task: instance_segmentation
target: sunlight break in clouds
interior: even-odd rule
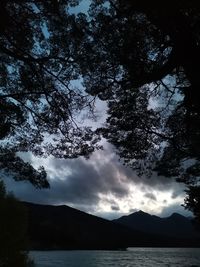
[[[106,194],[108,195],[101,194],[100,199],[97,210],[99,214],[108,213],[112,218],[116,217],[117,213],[124,214],[129,214],[136,211],[141,210],[148,213],[155,215],[161,215],[167,207],[174,206],[180,206],[183,202],[183,196],[179,196],[175,199],[172,198],[172,190],[165,192],[156,190],[152,190],[151,193],[156,195],[156,200],[147,197],[146,198],[141,186],[132,184],[129,184],[129,194],[121,199],[116,197],[112,194]],[[172,209],[172,213],[176,211]]]
[[[89,160],[82,158],[66,160],[62,159],[57,159],[50,157],[46,159],[40,158],[36,158],[31,155],[22,155],[36,167],[43,164],[47,172],[51,188],[43,190],[35,190],[31,184],[19,182],[15,183],[11,179],[7,180],[8,190],[13,190],[17,197],[23,200],[33,202],[47,204],[54,204],[56,205],[65,204],[96,215],[108,218],[116,218],[124,214],[131,213],[138,210],[142,210],[152,214],[165,216],[169,215],[173,212],[177,212],[184,213],[184,209],[181,206],[184,196],[184,189],[183,185],[177,183],[170,178],[158,177],[154,176],[150,179],[146,178],[139,178],[134,171],[127,167],[123,166],[116,155],[112,146],[106,143],[104,151],[98,151],[91,155]]]

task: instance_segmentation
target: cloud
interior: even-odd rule
[[[112,205],[111,208],[111,210],[115,211],[119,211],[120,209],[118,205]]]
[[[183,215],[187,217],[192,216],[192,213],[184,208],[180,203],[176,203],[178,204],[175,204],[168,206],[164,208],[163,209],[159,216],[162,217],[167,217],[174,213],[178,213]]]
[[[121,170],[116,165],[112,155],[106,158],[105,155],[106,152],[102,151],[93,155],[90,160],[86,160],[83,158],[69,160],[49,158],[46,162],[44,161],[49,177],[51,188],[47,190],[37,190],[30,185],[29,183],[15,182],[10,179],[6,181],[8,189],[14,192],[16,196],[23,200],[40,203],[51,204],[56,204],[67,203],[73,205],[89,206],[91,207],[97,205],[100,199],[100,194],[111,194],[119,199],[125,197],[129,192],[128,184]],[[42,163],[41,159],[35,159],[35,165],[38,165]]]
[[[28,183],[22,182],[15,182],[8,178],[6,182],[8,190],[13,191],[16,196],[22,200],[39,203],[48,204],[65,204],[92,213],[102,213],[114,215],[125,212],[126,213],[131,210],[145,209],[149,202],[147,199],[155,201],[151,209],[156,209],[159,205],[172,204],[168,198],[157,197],[157,192],[163,193],[170,192],[169,197],[177,201],[178,197],[184,195],[184,189],[183,185],[177,183],[172,179],[161,177],[154,175],[150,179],[145,177],[140,178],[128,167],[124,166],[117,156],[112,146],[106,143],[104,151],[97,151],[87,160],[83,158],[74,159],[70,160],[50,158],[46,159],[41,159],[35,158],[29,154],[23,156],[27,161],[31,161],[36,168],[42,164],[46,168],[51,187],[50,189],[36,190],[33,186]],[[133,186],[134,190],[130,191]],[[101,205],[101,211],[99,208]]]
[[[129,213],[134,213],[138,211],[137,209],[131,209],[130,208]]]
[[[184,194],[185,190],[185,186],[182,184],[178,184],[181,186],[178,187],[177,185],[176,190],[173,191],[171,197],[173,199],[175,199],[179,197],[179,196],[183,196],[185,193]]]
[[[148,192],[149,193],[145,193],[144,196],[144,197],[154,201],[157,201],[157,199],[155,195],[155,194]]]

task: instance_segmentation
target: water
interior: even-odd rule
[[[32,251],[30,254],[36,263],[36,267],[162,267],[200,267],[200,248],[131,248],[126,251]]]

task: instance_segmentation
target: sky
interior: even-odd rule
[[[187,216],[192,215],[181,206],[185,195],[183,185],[175,182],[172,178],[160,177],[155,174],[150,178],[145,177],[139,178],[134,171],[128,167],[124,166],[122,161],[120,161],[113,146],[109,144],[104,140],[104,150],[94,152],[88,160],[81,157],[77,159],[57,159],[50,157],[46,159],[42,158],[36,158],[29,153],[21,154],[23,159],[30,162],[36,168],[43,164],[47,172],[50,185],[50,189],[36,189],[28,182],[16,182],[9,177],[5,180],[8,191],[12,191],[18,199],[31,202],[43,204],[59,205],[64,204],[107,219],[112,219],[141,210],[145,212],[163,217],[170,216],[173,212],[177,212]],[[106,107],[104,102],[97,105],[100,116],[98,122],[105,121],[105,113]],[[88,1],[82,1],[79,7],[71,10],[71,13],[76,13],[80,11],[86,12],[88,8]],[[92,126],[97,126],[94,122]]]
[[[50,157],[46,159],[42,158],[36,158],[30,154],[25,154],[21,155],[25,160],[31,162],[35,167],[44,166],[48,174],[48,179],[50,183],[50,189],[36,189],[28,182],[15,182],[10,178],[5,179],[7,190],[13,192],[18,199],[35,203],[59,205],[64,204],[78,209],[104,218],[111,219],[118,218],[123,215],[129,214],[140,210],[163,217],[170,216],[173,212],[177,212],[187,216],[191,215],[181,206],[184,198],[184,186],[175,182],[172,178],[160,177],[154,175],[150,178],[139,178],[133,170],[123,165],[116,154],[113,147],[104,141],[104,150],[93,153],[89,159],[82,158],[74,159],[57,159]]]

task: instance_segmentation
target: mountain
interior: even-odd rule
[[[149,237],[139,231],[135,231],[121,225],[112,222],[86,213],[64,205],[60,206],[42,205],[24,202],[23,202],[27,209],[28,217],[28,230],[30,249],[104,249],[122,249],[131,246],[140,246],[153,241],[153,237]]]
[[[174,213],[170,216],[165,218],[161,218],[157,216],[146,213],[142,211],[138,211],[127,216],[123,216],[118,219],[112,221],[114,222],[128,227],[131,229],[142,231],[148,234],[158,235],[169,238],[184,239],[196,241],[194,240],[200,240],[200,232],[196,230],[193,224],[191,219],[183,216],[177,213]]]
[[[115,221],[111,221],[94,216],[70,207],[64,205],[58,206],[34,204],[33,203],[23,202],[27,209],[28,223],[29,249],[49,250],[86,249],[124,249],[128,247],[157,246],[200,246],[200,240],[183,236],[182,237],[178,236],[175,237],[170,233],[175,232],[175,227],[178,232],[180,228],[186,229],[188,226],[185,217],[174,213],[171,217],[165,219],[165,224],[170,224],[171,230],[162,225],[163,219],[156,216],[152,216],[143,212],[134,213],[128,216],[124,216]],[[158,227],[162,229],[168,229],[169,235],[163,235],[163,231],[159,230]]]

